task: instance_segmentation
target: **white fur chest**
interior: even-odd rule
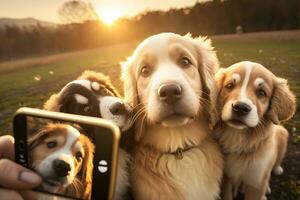
[[[248,155],[248,157],[244,155],[228,154],[225,160],[225,169],[226,173],[236,185],[242,182],[246,183],[254,187],[260,187],[265,177],[269,173],[275,159],[274,158],[276,155],[276,148],[274,148],[274,135],[273,133],[269,140],[263,148],[258,152],[253,152],[252,155]]]
[[[198,148],[195,148],[183,153],[183,157],[181,160],[177,159],[174,155],[164,155],[160,160],[158,164],[160,168],[165,168],[163,173],[167,174],[167,178],[170,183],[175,186],[175,190],[179,191],[183,198],[187,200],[193,200],[197,199],[210,200],[216,199],[218,197],[219,189],[218,190],[219,181],[217,177],[213,174],[221,170],[216,168],[216,163],[211,163],[211,160],[208,160],[205,152]]]

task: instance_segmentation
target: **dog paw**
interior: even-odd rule
[[[283,168],[280,166],[278,166],[273,169],[273,173],[276,175],[280,175],[283,174]]]

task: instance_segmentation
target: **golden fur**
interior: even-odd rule
[[[219,182],[221,178],[223,161],[218,147],[214,141],[210,138],[210,132],[209,125],[213,125],[215,117],[214,112],[215,87],[213,77],[218,65],[218,60],[209,40],[201,37],[193,39],[190,35],[184,36],[168,33],[163,33],[151,37],[147,39],[139,45],[131,57],[125,62],[121,63],[122,67],[122,74],[124,85],[125,99],[131,103],[137,110],[134,134],[136,143],[133,151],[131,169],[131,180],[134,199],[203,199],[207,200],[216,199],[219,194]],[[174,78],[172,74],[175,70],[179,71],[177,75],[183,74],[184,78],[180,80],[189,83],[185,86],[192,89],[191,95],[197,94],[196,105],[198,108],[194,117],[185,124],[180,126],[170,127],[154,122],[156,118],[153,108],[149,108],[148,104],[153,103],[149,95],[155,80]],[[152,66],[153,72],[150,78],[141,79],[138,74],[140,62]],[[188,56],[191,61],[191,66],[187,68],[181,69],[179,65],[173,57]],[[182,153],[183,159],[177,159],[174,153],[178,148],[185,148],[191,147]],[[164,77],[158,77],[160,68],[171,66],[166,71],[168,74]],[[170,64],[162,66],[162,62]],[[159,55],[168,55],[163,58]],[[185,106],[190,109],[190,104]]]
[[[233,99],[237,99],[241,93],[242,85],[246,75],[246,65],[252,65],[253,70],[249,74],[249,82],[246,87],[246,91],[247,96],[254,104],[257,108],[259,123],[254,127],[249,127],[242,129],[238,129],[227,123],[227,121],[221,120],[216,127],[216,135],[224,153],[225,157],[224,181],[222,191],[222,195],[223,199],[228,200],[233,199],[236,194],[241,187],[246,200],[261,200],[265,198],[265,194],[269,188],[268,184],[272,168],[277,175],[282,173],[281,163],[287,149],[288,131],[282,126],[277,124],[282,121],[286,121],[292,117],[295,111],[295,97],[290,90],[286,80],[277,77],[268,70],[258,63],[244,62],[240,62],[226,69],[220,69],[216,76],[216,80],[219,92],[218,97],[218,108],[220,113],[224,113],[225,104]],[[257,97],[257,87],[262,87],[265,91],[265,96]],[[233,82],[234,86],[228,88],[228,84]],[[263,85],[256,84],[258,79]],[[233,80],[237,75],[239,80]]]

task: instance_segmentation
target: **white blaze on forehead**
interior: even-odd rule
[[[240,97],[239,101],[243,102],[247,104],[251,107],[251,111],[250,112],[247,116],[244,121],[249,127],[254,127],[258,124],[259,120],[258,114],[257,112],[257,108],[252,101],[247,95],[247,86],[248,86],[251,74],[252,71],[254,67],[254,63],[250,62],[246,61],[248,62],[243,62],[245,70],[245,75],[241,88]]]
[[[241,79],[240,75],[236,73],[232,74],[232,79],[234,83],[239,83]]]
[[[74,94],[74,97],[77,103],[82,104],[88,104],[88,99],[85,97],[79,94]]]
[[[95,82],[92,82],[91,87],[94,88],[92,89],[97,91],[101,88],[100,87],[99,83]]]
[[[241,100],[245,100],[247,101],[248,99],[246,93],[247,86],[249,82],[252,69],[253,69],[253,63],[249,62],[244,62],[245,74],[245,75],[242,85],[240,95]]]
[[[71,149],[71,147],[75,141],[79,139],[80,135],[80,132],[76,129],[73,127],[69,125],[67,127],[68,133],[67,140],[65,144],[64,148]]]
[[[263,85],[265,81],[263,81],[265,80],[261,78],[257,78],[254,82],[254,84],[256,87],[259,86]]]

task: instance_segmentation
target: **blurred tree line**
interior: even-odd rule
[[[76,18],[73,23],[62,25],[54,29],[47,28],[40,26],[23,28],[13,27],[7,27],[0,30],[0,60],[9,60],[19,58],[86,49],[119,43],[142,38],[161,32],[174,32],[182,34],[189,32],[195,35],[209,35],[235,33],[237,26],[242,27],[243,32],[252,32],[277,30],[296,29],[300,29],[300,0],[215,0],[203,3],[198,2],[194,6],[180,9],[172,9],[166,12],[158,11],[145,12],[133,18],[125,18],[117,20],[113,25],[107,26],[100,21],[95,19],[94,14],[84,16],[92,16],[92,18],[86,18],[81,22]],[[85,7],[82,5],[78,6],[79,1],[72,1],[73,5],[66,5],[59,10],[59,14],[65,19],[69,19],[72,16],[79,17],[74,14],[84,15],[75,8],[78,8],[94,11],[90,4]]]

